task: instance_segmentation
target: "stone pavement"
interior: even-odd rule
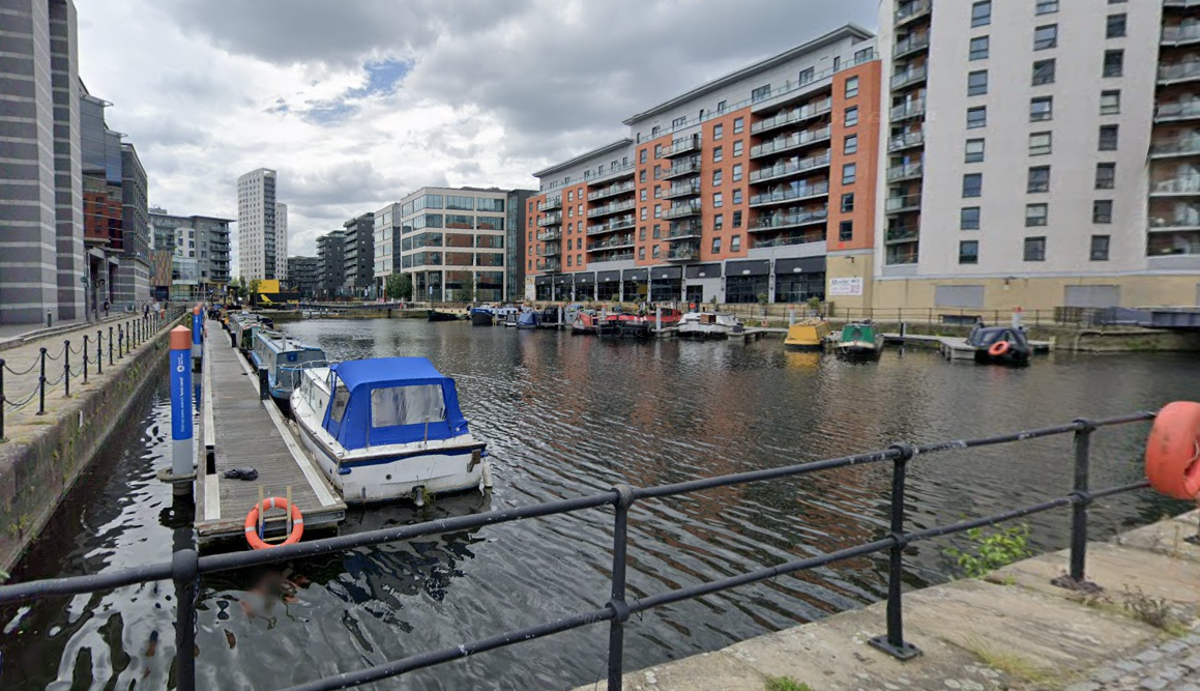
[[[1063,691],[1124,691],[1130,689],[1150,691],[1200,691],[1200,634],[1193,633],[1156,645],[1093,670],[1086,675],[1087,679],[1067,686]]]

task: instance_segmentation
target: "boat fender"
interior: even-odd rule
[[[1170,402],[1159,411],[1147,441],[1145,456],[1145,470],[1152,487],[1161,494],[1181,500],[1195,500],[1200,494],[1200,463],[1196,463],[1200,455],[1200,402]]]
[[[304,525],[302,513],[295,503],[290,503],[283,497],[271,497],[263,500],[263,509],[280,508],[290,512],[293,525],[291,531],[282,545],[290,545],[299,542],[303,533]],[[257,529],[259,518],[259,505],[256,503],[247,515],[244,524],[244,531],[246,539],[252,549],[257,550],[269,549],[276,546],[264,542],[258,534]]]
[[[988,349],[988,354],[994,357],[999,357],[1005,355],[1011,350],[1011,344],[1005,340],[1001,340],[992,344]]]

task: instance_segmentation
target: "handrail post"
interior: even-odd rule
[[[612,488],[619,496],[614,504],[615,508],[611,597],[607,605],[615,614],[610,622],[607,691],[622,691],[624,628],[624,622],[628,619],[630,611],[625,599],[627,548],[627,527],[628,511],[635,498],[632,487],[620,483]]]
[[[175,552],[172,558],[172,570],[177,596],[175,665],[176,669],[176,687],[178,691],[195,691],[195,655],[196,583],[199,575],[198,568],[198,553],[194,550],[188,549]]]
[[[893,543],[890,549],[887,607],[886,611],[887,625],[887,635],[873,637],[869,642],[871,646],[900,660],[905,661],[921,655],[922,651],[903,639],[902,598],[903,552],[907,542],[904,535],[904,518],[906,467],[914,452],[912,446],[903,442],[889,448],[895,453],[893,468],[891,503],[891,536]]]
[[[1088,533],[1087,529],[1089,497],[1089,478],[1091,437],[1096,427],[1091,421],[1084,419],[1076,419],[1077,428],[1074,437],[1074,476],[1072,496],[1072,522],[1069,565],[1069,572],[1052,579],[1051,583],[1056,586],[1078,591],[1094,593],[1099,592],[1103,589],[1096,584],[1086,580],[1085,569]]]
[[[36,415],[45,415],[45,410],[46,365],[46,357],[47,349],[44,347],[40,347],[40,365],[39,388],[39,409]]]
[[[113,354],[114,341],[113,340],[113,327],[110,325],[108,328],[109,332],[108,336],[109,346],[109,355],[110,367],[114,365]]]
[[[70,398],[70,388],[69,384],[70,372],[70,342],[69,339],[64,341],[64,398]]]
[[[4,359],[0,357],[0,441],[6,440],[5,433],[4,407],[7,403],[4,388],[4,371],[6,364]]]
[[[89,338],[86,333],[83,337],[82,357],[83,355],[83,383],[86,385],[88,381],[88,358]]]
[[[258,367],[258,376],[260,400],[268,400],[270,395],[269,382],[269,376],[268,369],[264,367]],[[426,439],[427,437],[427,423],[426,425]]]
[[[103,355],[102,348],[102,331],[98,328],[96,341],[97,351],[96,361],[97,367],[97,375],[102,374]]]

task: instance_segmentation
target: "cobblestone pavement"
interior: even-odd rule
[[[1067,686],[1063,691],[1200,691],[1200,633],[1195,633],[1167,641],[1093,670],[1086,680]]]

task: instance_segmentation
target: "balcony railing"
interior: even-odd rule
[[[1174,120],[1200,117],[1200,100],[1195,101],[1159,103],[1156,109],[1155,116],[1156,122],[1160,122]]]
[[[905,225],[903,226],[894,226],[887,229],[885,233],[885,242],[901,242],[915,240],[919,234],[919,225]]]
[[[821,210],[796,212],[760,217],[749,227],[750,232],[766,231],[826,222],[828,217],[827,209],[819,209]]]
[[[912,195],[889,197],[885,203],[885,211],[888,213],[897,213],[920,208],[922,199],[921,194],[912,194]]]
[[[587,230],[587,235],[597,235],[620,230],[633,228],[636,223],[635,218],[631,215],[616,219],[611,219],[608,223],[589,226]]]
[[[631,199],[626,201],[614,203],[599,207],[587,209],[587,218],[594,218],[612,214],[631,209],[636,205],[636,200]]]
[[[540,212],[545,212],[561,208],[562,206],[562,198],[561,195],[545,200],[537,205],[537,210]]]
[[[699,222],[687,222],[683,223],[673,223],[667,237],[668,241],[676,241],[688,238],[695,238],[701,236],[703,227]]]
[[[561,230],[554,230],[538,233],[536,237],[538,241],[545,242],[559,240],[562,235]]]
[[[887,172],[887,178],[889,182],[893,182],[901,180],[921,177],[923,173],[923,167],[921,162],[916,162],[889,168]]]
[[[916,1],[905,5],[901,5],[896,11],[894,20],[896,24],[908,22],[929,14],[932,9],[932,0],[916,0]]]
[[[755,158],[798,148],[813,143],[830,140],[831,136],[831,129],[828,125],[818,129],[797,133],[752,147],[750,153],[750,158]]]
[[[907,54],[927,48],[930,42],[930,34],[926,31],[911,35],[907,38],[900,41],[894,46],[893,53],[893,58],[900,58]]]
[[[665,156],[670,157],[681,155],[692,152],[698,152],[701,147],[700,137],[696,135],[673,141],[669,149],[665,152]]]
[[[596,175],[586,180],[588,186],[594,186],[606,181],[617,177],[630,176],[634,175],[636,171],[635,166],[633,163],[627,165],[611,168],[607,171]]]
[[[589,262],[596,263],[605,262],[628,261],[634,258],[633,252],[614,252],[606,254],[601,254],[597,256],[589,258]]]
[[[700,259],[700,248],[695,245],[675,245],[667,252],[666,259],[669,261],[691,261]]]
[[[562,221],[562,213],[550,213],[538,219],[537,224],[540,227],[545,227],[557,225],[561,225]]]
[[[1186,137],[1155,142],[1151,144],[1150,153],[1153,156],[1164,156],[1181,155],[1200,154],[1200,137]]]
[[[750,246],[755,249],[812,244],[818,243],[822,244],[826,243],[827,237],[825,232],[811,233],[791,235],[768,239],[753,239]]]
[[[756,170],[751,172],[749,178],[749,183],[756,183],[768,181],[829,166],[831,159],[829,152],[818,156]]]
[[[542,257],[551,257],[560,256],[562,253],[561,243],[555,242],[538,248],[536,255]]]
[[[925,114],[925,99],[918,99],[891,109],[891,120],[895,121],[907,119],[921,116]]]
[[[927,69],[924,65],[919,67],[915,67],[894,75],[891,79],[891,89],[895,90],[903,88],[916,83],[925,81],[927,77]]]
[[[631,180],[626,182],[612,185],[608,187],[588,194],[586,199],[590,202],[628,192],[632,192],[635,188],[635,183]]]
[[[1158,78],[1160,82],[1172,82],[1200,78],[1200,61],[1184,62],[1164,65],[1160,66],[1159,71]]]
[[[923,130],[917,130],[915,131],[893,137],[889,140],[888,151],[892,152],[923,145],[924,141],[924,134]]]
[[[635,243],[633,235],[627,235],[613,238],[608,240],[588,244],[587,251],[592,252],[597,251],[626,248],[627,247],[633,247]]]
[[[1153,183],[1151,191],[1151,194],[1200,194],[1200,176],[1186,176],[1166,179]]]
[[[1200,25],[1192,25],[1188,26],[1163,26],[1161,43],[1165,45],[1188,43],[1200,40]]]
[[[1183,230],[1200,230],[1200,214],[1189,218],[1169,218],[1157,217],[1149,219],[1147,223],[1147,227],[1150,232],[1161,232],[1168,231],[1173,232]]]
[[[1185,8],[1200,7],[1200,0],[1163,0],[1163,8]]]
[[[786,111],[752,124],[751,129],[751,134],[757,134],[790,124],[803,121],[829,113],[832,109],[832,100],[828,98],[822,101]]]
[[[544,262],[539,262],[537,265],[538,270],[550,272],[556,272],[561,270],[562,265],[560,260],[551,259]]]
[[[673,165],[662,174],[662,179],[670,179],[688,175],[695,175],[701,173],[701,164],[699,160],[689,161],[681,163],[677,163]]]
[[[686,196],[695,196],[700,194],[701,187],[698,179],[680,184],[673,184],[666,192],[665,197],[669,199]]]
[[[665,212],[664,217],[668,219],[684,218],[685,217],[700,214],[702,207],[700,202],[698,200],[685,203],[673,205]]]
[[[823,182],[794,189],[782,190],[763,194],[755,195],[750,198],[750,206],[756,206],[780,203],[795,200],[814,198],[828,194],[829,186],[828,182]]]

